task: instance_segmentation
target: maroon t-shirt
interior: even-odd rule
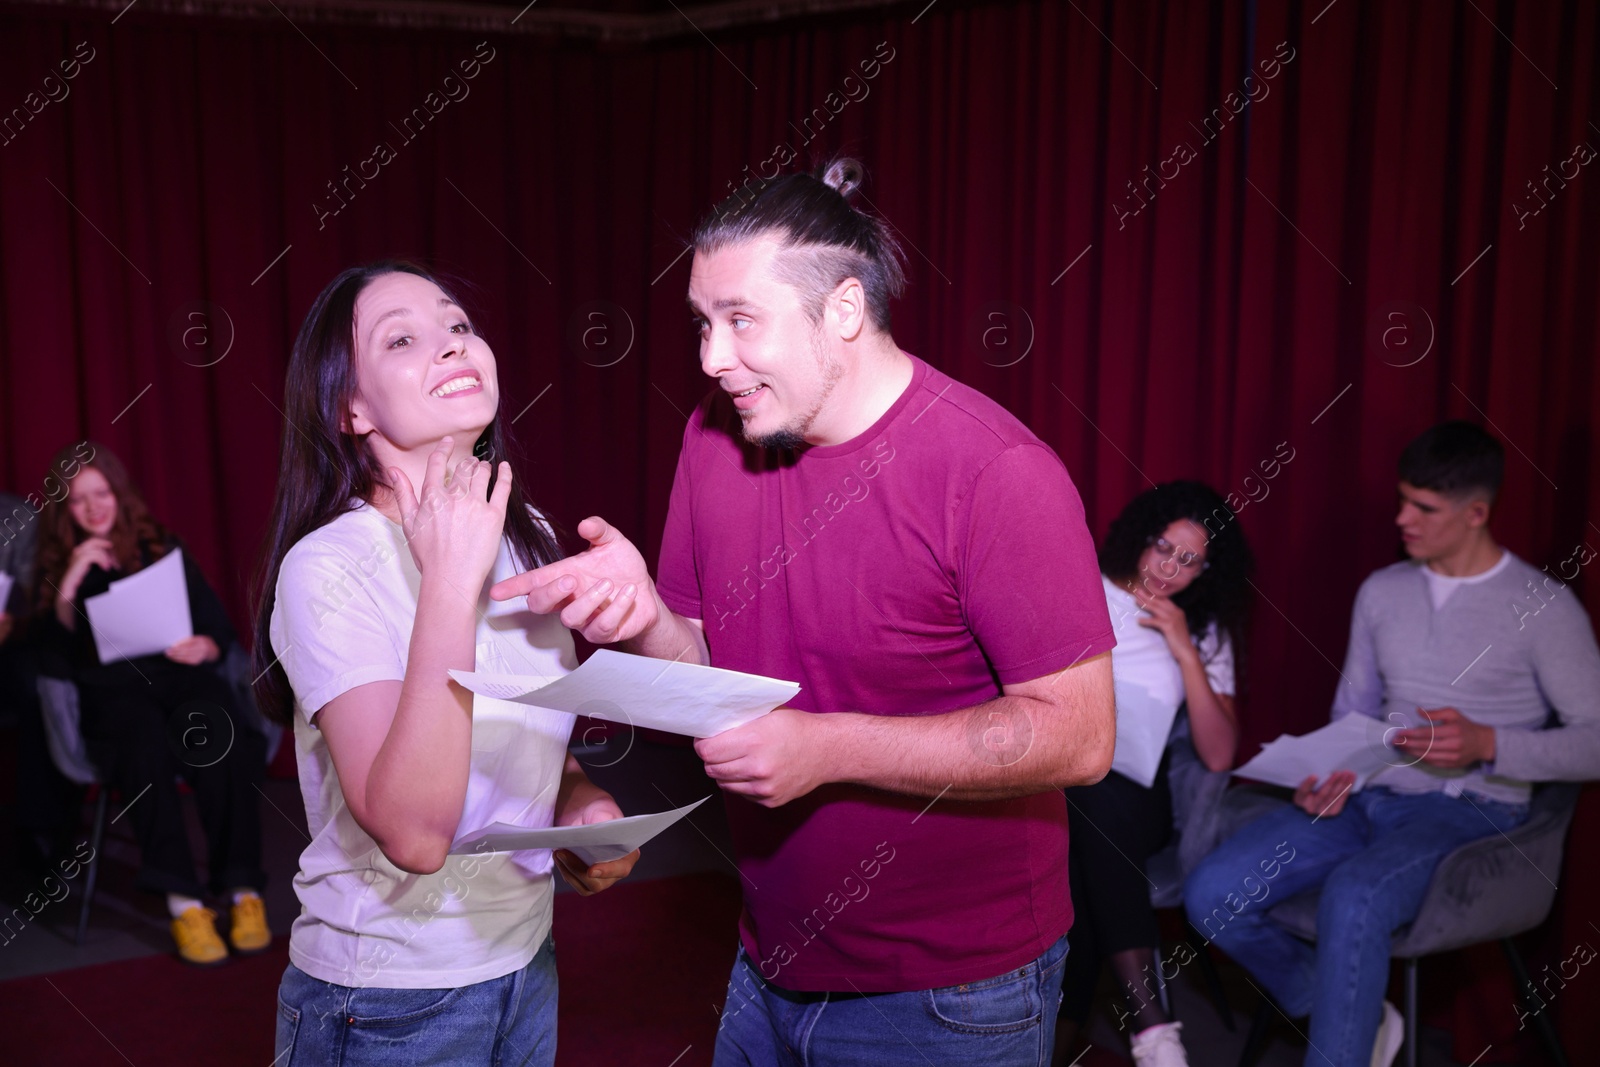
[[[791,706],[807,711],[923,716],[966,708],[1000,696],[1001,686],[1044,676],[1113,647],[1114,637],[1081,501],[1060,459],[1000,405],[915,359],[912,384],[875,426],[846,444],[785,452],[745,444],[733,406],[720,390],[697,408],[685,432],[662,548],[658,584],[664,603],[684,617],[702,619],[713,665],[797,682],[803,687]],[[832,783],[775,810],[729,794],[729,818],[745,894],[741,939],[763,977],[791,990],[883,992],[932,988],[994,977],[1035,959],[1071,926],[1066,808],[1060,790],[1002,801],[959,802]],[[995,758],[983,745],[984,723],[974,723],[974,759]]]

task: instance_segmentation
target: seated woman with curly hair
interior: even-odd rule
[[[1184,1067],[1187,1062],[1178,1031],[1149,986],[1159,935],[1144,870],[1147,860],[1167,844],[1174,832],[1165,750],[1169,737],[1187,734],[1202,763],[1213,772],[1232,768],[1239,731],[1234,702],[1236,663],[1241,655],[1253,557],[1232,511],[1214,490],[1196,481],[1173,481],[1139,494],[1112,523],[1098,556],[1117,643],[1111,657],[1118,704],[1118,752],[1111,772],[1098,784],[1067,789],[1070,833],[1069,872],[1074,914],[1057,1033],[1056,1062],[1064,1064],[1088,1015],[1103,961],[1108,962],[1127,1003],[1119,1018],[1133,1020],[1132,1053],[1139,1067]],[[1151,750],[1142,767],[1154,777],[1144,783],[1126,752],[1152,725],[1161,736],[1145,739]]]

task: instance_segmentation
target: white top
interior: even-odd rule
[[[1511,554],[1502,550],[1501,557],[1497,563],[1487,570],[1477,574],[1461,577],[1444,575],[1436,572],[1425,563],[1421,568],[1428,581],[1433,607],[1437,612],[1455,591],[1463,586],[1475,584],[1489,580],[1501,572],[1510,564]]]
[[[303,909],[291,930],[290,959],[298,968],[323,981],[351,987],[420,988],[457,987],[497,978],[528,965],[550,930],[553,892],[551,855],[547,850],[452,857],[432,875],[412,875],[392,865],[348,810],[316,715],[328,702],[357,685],[403,679],[421,579],[400,527],[366,504],[306,536],[287,553],[280,569],[269,633],[296,697],[295,734],[299,776],[311,839],[294,882]],[[574,716],[474,695],[470,778],[456,838],[497,821],[532,827],[550,826]],[[519,572],[504,540],[491,575],[479,593],[476,670],[558,677],[577,667],[571,636],[557,618],[529,613],[522,598],[499,603],[488,599],[488,585]]]
[[[1151,617],[1139,607],[1133,594],[1110,579],[1102,576],[1116,641],[1112,661],[1114,678],[1117,684],[1136,686],[1147,691],[1153,700],[1174,710],[1185,701],[1181,669],[1159,629],[1139,625],[1138,619]],[[1213,622],[1196,643],[1212,690],[1221,695],[1233,695],[1235,691],[1234,660],[1230,642]]]

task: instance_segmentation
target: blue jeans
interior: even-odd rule
[[[809,993],[789,991],[764,980],[741,947],[735,962],[714,1053],[713,1067],[938,1067],[979,1064],[989,1067],[1045,1067],[1051,1055],[1067,940],[1064,936],[1034,962],[991,979],[949,987],[895,993]]]
[[[455,989],[352,988],[320,981],[290,964],[280,984],[274,1067],[419,1067],[431,1065],[552,1067],[555,1061],[557,988],[553,939],[548,939],[524,969],[494,979]]]
[[[1185,907],[1194,928],[1246,968],[1291,1018],[1311,1015],[1306,1067],[1368,1067],[1388,983],[1392,934],[1415,918],[1438,863],[1461,844],[1516,827],[1528,817],[1528,805],[1509,805],[1478,797],[1396,793],[1380,786],[1351,794],[1340,814],[1314,819],[1296,806],[1273,812],[1247,825],[1212,853],[1187,877]],[[1316,943],[1307,943],[1267,918],[1267,913],[1280,901],[1320,887]]]

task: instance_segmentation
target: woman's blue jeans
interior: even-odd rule
[[[553,939],[548,939],[527,967],[506,976],[459,988],[416,989],[352,988],[320,981],[290,964],[280,985],[274,1067],[422,1067],[428,1065],[551,1067],[555,1062],[557,986]]]

